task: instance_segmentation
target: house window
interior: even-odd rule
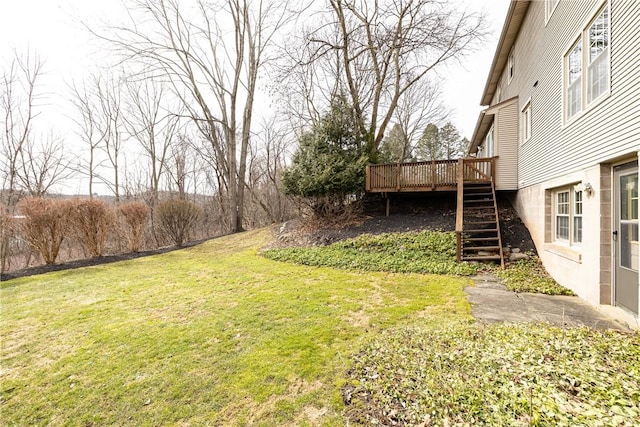
[[[532,128],[531,125],[532,121],[531,116],[531,101],[528,101],[522,110],[522,132],[523,142],[528,141],[531,137]]]
[[[573,241],[576,243],[582,243],[582,220],[583,204],[582,200],[583,196],[583,191],[576,191],[574,194],[574,204],[573,219]]]
[[[573,245],[578,245],[582,243],[583,227],[583,222],[582,218],[583,212],[583,192],[570,189],[563,189],[555,192],[555,240]]]
[[[564,59],[565,75],[565,120],[569,120],[588,107],[596,100],[609,93],[610,83],[610,17],[608,3],[595,16],[566,54]],[[587,73],[583,79],[583,70]]]
[[[567,72],[567,90],[566,94],[567,112],[567,119],[569,119],[581,111],[582,107],[582,77],[582,40],[579,39],[567,55],[565,60]]]
[[[610,38],[609,31],[609,9],[607,5],[600,13],[590,26],[588,30],[588,60],[587,72],[588,78],[587,91],[589,104],[590,103],[609,90],[609,51]]]
[[[546,20],[548,21],[555,9],[559,2],[559,0],[545,0],[545,12]]]
[[[514,76],[514,54],[513,49],[512,49],[509,55],[508,60],[508,71],[509,75],[508,82],[510,83],[512,79]]]
[[[485,149],[486,147],[485,157],[493,157],[494,155],[494,127],[492,126],[487,135],[485,139]]]
[[[570,216],[569,191],[556,192],[556,239],[561,240],[569,240],[569,222]]]

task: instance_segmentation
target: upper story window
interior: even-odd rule
[[[508,82],[509,84],[514,76],[515,69],[514,66],[514,54],[513,49],[512,49],[509,55],[508,60]]]
[[[564,117],[567,122],[582,111],[586,109],[597,100],[609,93],[610,85],[610,24],[609,7],[608,3],[600,9],[588,26],[584,29],[576,41],[565,55],[564,60]],[[582,76],[586,70],[586,76]]]
[[[610,51],[609,47],[610,43],[609,24],[609,9],[607,5],[600,13],[590,26],[588,30],[588,59],[587,64],[588,82],[587,86],[588,102],[591,102],[609,90],[609,63]]]
[[[522,141],[523,143],[527,141],[531,138],[532,133],[531,104],[530,99],[525,105],[522,110],[522,121],[521,119],[522,127]]]
[[[565,59],[567,72],[567,90],[565,95],[566,97],[566,113],[567,119],[569,119],[582,110],[582,41],[580,37]]]
[[[555,10],[559,2],[559,0],[545,0],[545,13],[546,21],[548,21]]]

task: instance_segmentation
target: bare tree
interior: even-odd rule
[[[404,95],[414,86],[433,73],[443,64],[460,59],[466,53],[484,36],[484,17],[457,10],[453,2],[433,0],[329,0],[330,11],[325,18],[317,17],[318,24],[306,35],[304,57],[295,64],[316,71],[307,71],[303,76],[323,76],[315,82],[322,84],[322,80],[329,80],[322,94],[345,94],[356,112],[362,133],[367,136],[370,153],[377,151]],[[293,78],[306,85],[302,93],[308,94],[308,83],[297,74],[292,72]],[[319,92],[315,88],[312,94]]]
[[[180,112],[177,108],[173,114],[163,106],[164,100],[167,96],[167,91],[163,84],[155,80],[146,79],[141,81],[127,83],[127,113],[124,117],[124,122],[129,134],[138,142],[149,162],[148,166],[149,180],[149,189],[151,193],[151,206],[154,207],[158,200],[158,195],[161,179],[166,168],[168,157],[173,140],[177,138],[180,122]]]
[[[74,173],[72,161],[73,156],[65,152],[62,139],[50,133],[47,137],[41,138],[40,144],[35,144],[30,138],[21,148],[19,155],[19,165],[16,171],[16,176],[20,188],[27,192],[32,196],[36,197],[40,197],[48,193],[53,186],[71,177]]]
[[[24,148],[29,143],[33,128],[33,122],[37,114],[35,110],[39,97],[37,91],[37,83],[43,71],[43,64],[38,55],[27,52],[25,56],[20,56],[17,52],[8,67],[3,73],[2,84],[0,91],[0,111],[2,118],[0,164],[3,175],[3,189],[7,198],[6,202],[7,206],[14,206],[16,202],[15,196]]]
[[[111,178],[107,178],[103,174],[103,183],[109,187],[113,193],[117,203],[120,203],[121,189],[121,184],[120,179],[124,131],[122,99],[122,80],[111,77],[103,79],[98,79],[95,83],[95,95],[99,105],[101,133],[104,134],[102,148],[108,159],[110,166]]]
[[[193,157],[193,143],[185,133],[180,133],[170,148],[168,169],[167,170],[169,178],[168,186],[173,192],[174,186],[180,200],[186,200],[187,188],[189,177],[196,173],[195,160]],[[197,192],[194,189],[194,194]]]
[[[96,170],[100,163],[96,163],[96,152],[102,145],[107,135],[108,129],[104,124],[104,120],[100,103],[98,98],[100,85],[100,79],[96,74],[91,77],[91,85],[89,88],[85,82],[81,87],[73,83],[70,88],[72,95],[71,101],[76,108],[79,115],[74,120],[78,128],[77,134],[88,147],[89,153],[88,163],[86,170],[89,180],[89,193],[91,199],[94,193],[94,179],[96,176]],[[79,169],[85,169],[82,164]]]
[[[424,128],[430,123],[439,123],[445,120],[451,114],[451,110],[442,103],[440,91],[436,84],[426,79],[424,79],[407,89],[400,98],[396,109],[395,109],[393,121],[399,125],[403,131],[404,143],[402,157],[411,157]]]
[[[273,118],[265,118],[261,121],[259,130],[251,146],[251,153],[249,161],[249,173],[247,185],[251,206],[248,216],[253,217],[253,224],[258,226],[285,221],[292,210],[289,198],[284,195],[281,186],[281,179],[294,139],[290,135],[287,128],[280,124]],[[257,212],[262,211],[262,216]]]
[[[187,16],[187,7],[181,8],[178,0],[131,0],[132,9],[143,14],[134,16],[134,22],[117,29],[117,36],[111,38],[128,57],[142,61],[146,65],[148,74],[168,78],[177,96],[181,99],[189,117],[193,120],[202,136],[211,146],[221,180],[219,189],[225,191],[229,228],[233,231],[243,230],[245,177],[259,72],[267,60],[266,53],[277,31],[290,15],[285,0],[266,2],[259,0],[219,0],[214,3],[196,0],[196,16]],[[144,19],[145,26],[136,25],[139,19]]]

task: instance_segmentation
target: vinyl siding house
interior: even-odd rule
[[[543,263],[554,279],[594,305],[611,305],[637,318],[640,310],[638,269],[640,263],[638,228],[638,162],[640,148],[640,0],[552,0],[536,1],[512,0],[481,100],[481,105],[487,106],[478,119],[469,154],[480,158],[496,156],[495,189],[506,193],[531,233]]]

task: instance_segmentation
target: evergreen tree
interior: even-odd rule
[[[447,122],[439,131],[439,140],[442,150],[443,158],[448,160],[460,158],[464,156],[464,148],[462,145],[462,140],[458,131],[451,122]]]
[[[286,193],[304,198],[317,216],[324,216],[338,214],[355,198],[364,192],[365,167],[369,160],[366,154],[366,139],[360,130],[353,109],[343,98],[337,98],[332,102],[329,112],[323,116],[317,125],[300,137],[298,150],[293,156],[291,166],[283,173],[283,185]]]
[[[441,144],[439,130],[435,124],[429,123],[423,132],[423,134],[417,143],[416,152],[419,161],[424,161],[437,160],[442,159],[444,155]]]
[[[412,159],[412,155],[410,145],[406,135],[401,125],[399,124],[395,124],[385,138],[380,149],[379,157],[380,163],[392,163],[409,161]]]
[[[445,125],[439,128],[433,123],[428,124],[424,131],[422,136],[418,142],[416,149],[416,153],[419,160],[427,161],[434,160],[451,160],[464,157],[469,145],[469,140],[460,136],[459,132],[451,122],[447,122]]]

